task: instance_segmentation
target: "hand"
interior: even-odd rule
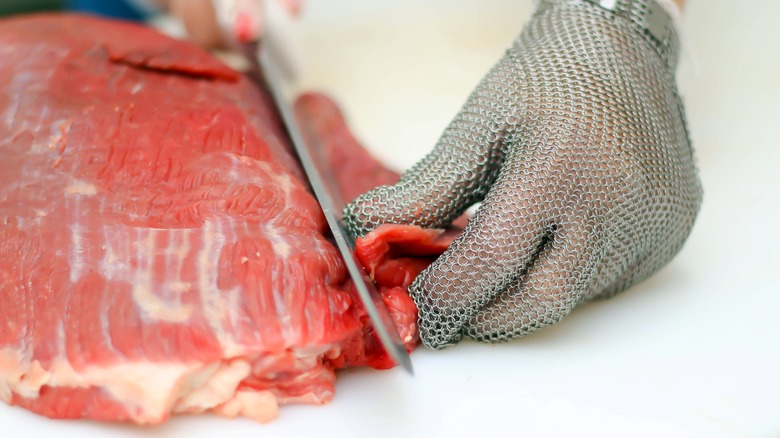
[[[248,11],[252,20],[248,30],[257,38],[263,31],[262,11],[261,1],[274,1],[293,16],[300,15],[301,0],[156,0],[159,5],[167,10],[172,14],[182,20],[191,40],[202,47],[211,49],[216,48],[225,48],[230,45],[229,36],[224,32],[225,24],[220,24],[215,9],[215,3],[234,9],[238,9]]]
[[[408,171],[396,185],[380,187],[358,197],[345,209],[345,218],[355,235],[365,234],[382,223],[409,223],[427,227],[444,227],[477,201],[483,203],[459,239],[432,265],[417,277],[409,290],[419,309],[421,338],[427,347],[442,348],[459,341],[464,334],[480,341],[496,342],[524,335],[559,321],[578,303],[596,297],[610,297],[654,273],[678,252],[690,231],[701,202],[702,192],[674,79],[677,39],[672,29],[663,45],[632,21],[587,1],[545,0],[541,4],[521,35],[475,90],[429,154]]]

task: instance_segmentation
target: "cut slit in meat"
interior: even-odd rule
[[[352,290],[339,254],[327,240],[324,218],[301,176],[269,96],[198,48],[135,25],[79,16],[43,15],[2,20],[0,30],[0,82],[5,86],[0,101],[0,356],[0,399],[49,417],[161,423],[172,414],[209,411],[228,416],[244,415],[263,422],[275,416],[279,403],[325,403],[333,397],[334,369],[352,366],[391,367],[392,363],[373,336],[367,316]],[[385,226],[361,240],[357,253],[371,270],[410,350],[416,343],[416,309],[404,288],[447,245],[450,235],[414,227]],[[306,133],[341,168],[345,199],[398,178],[364,153],[346,128],[337,108],[324,96],[306,95],[295,106]],[[370,175],[353,172],[358,168],[374,168]],[[423,251],[420,257],[403,254]]]

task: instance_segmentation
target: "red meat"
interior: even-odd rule
[[[268,95],[198,48],[134,25],[77,16],[43,15],[0,21],[0,221],[0,399],[51,417],[160,423],[173,413],[210,411],[229,416],[244,415],[263,421],[274,417],[279,404],[294,402],[324,403],[333,397],[334,368],[361,365],[383,368],[393,365],[373,337],[366,315],[352,292],[339,254],[326,239],[326,225],[316,202],[307,190]],[[410,227],[389,227],[362,239],[359,251],[378,282],[410,348],[416,343],[416,308],[403,289],[432,258],[403,257],[402,245],[420,239],[428,243],[406,247],[432,257],[447,245],[439,234]],[[331,158],[343,153],[362,162],[372,173],[362,174],[345,164],[345,198],[398,177],[367,157],[348,133],[337,109],[323,97],[307,96],[299,106],[299,117]]]

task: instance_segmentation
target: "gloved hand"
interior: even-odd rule
[[[442,348],[459,341],[464,334],[480,341],[496,342],[524,335],[561,320],[577,304],[590,298],[611,296],[654,273],[679,251],[690,231],[703,197],[674,76],[678,42],[671,24],[655,37],[642,24],[642,7],[659,8],[647,0],[620,1],[617,13],[585,0],[543,0],[518,39],[477,87],[429,155],[409,170],[396,185],[380,187],[356,198],[345,210],[345,218],[353,233],[361,236],[383,223],[416,224],[425,227],[444,227],[478,200],[483,203],[463,233],[437,261],[417,277],[409,290],[419,309],[421,341],[429,347]]]

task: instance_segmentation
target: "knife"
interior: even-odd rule
[[[255,40],[248,42],[239,42],[241,49],[249,59],[253,70],[261,74],[267,88],[271,94],[311,187],[320,205],[333,236],[336,246],[339,250],[362,303],[372,323],[375,332],[381,344],[392,359],[409,373],[414,374],[409,355],[400,337],[395,324],[377,289],[355,254],[355,241],[348,231],[341,215],[345,204],[341,198],[332,170],[320,160],[313,159],[316,155],[304,139],[291,107],[292,80],[298,63],[295,59],[296,53],[291,54],[285,49],[284,32],[275,29],[285,19],[283,11],[271,9],[272,1],[265,1],[265,15],[262,45]]]

